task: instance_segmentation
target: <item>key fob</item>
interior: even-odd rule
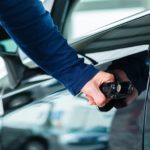
[[[108,111],[112,109],[113,107],[118,108],[126,106],[125,99],[126,98],[130,95],[132,94],[133,90],[133,84],[129,81],[124,82],[120,82],[116,81],[117,82],[106,83],[102,84],[102,87],[101,85],[100,89],[107,98],[111,98],[110,102],[109,102],[103,107],[99,107],[99,110],[102,111]]]

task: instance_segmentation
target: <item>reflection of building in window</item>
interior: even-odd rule
[[[80,0],[80,5],[78,9],[82,10],[84,9],[89,10],[94,9],[92,10],[99,9],[107,9],[122,8],[138,7],[143,7],[143,0]]]
[[[146,9],[150,9],[150,0],[144,0],[143,2]]]
[[[67,24],[65,29],[64,30],[64,36],[69,40],[67,41],[71,42],[77,38],[84,36],[88,33],[93,31],[104,26],[122,19],[133,15],[140,12],[144,11],[145,9],[144,5],[142,0],[83,0],[79,1],[73,9],[74,9],[73,13],[71,14],[66,23]],[[150,0],[146,0],[149,1],[150,1]]]

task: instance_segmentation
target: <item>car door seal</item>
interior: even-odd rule
[[[148,56],[146,61],[146,65],[148,65],[149,69],[149,73],[147,83],[146,91],[145,100],[144,107],[144,111],[143,116],[144,114],[143,119],[142,134],[142,145],[141,149],[144,150],[145,150],[145,144],[144,146],[145,136],[145,130],[146,124],[147,112],[147,108],[148,98],[149,94],[147,93],[149,93],[150,85],[150,45],[148,51]]]

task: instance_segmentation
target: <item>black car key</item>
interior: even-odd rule
[[[103,107],[99,107],[99,110],[104,111],[108,111],[114,107],[117,107],[122,106],[122,107],[126,105],[125,101],[122,101],[127,97],[132,94],[133,90],[133,86],[131,82],[130,81],[122,82],[117,81],[115,82],[101,84],[103,85],[100,88],[100,89],[107,98],[111,98],[110,102],[109,102]]]

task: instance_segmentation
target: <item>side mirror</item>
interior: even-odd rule
[[[15,42],[11,39],[4,39],[6,40],[1,40],[0,43],[0,55],[17,55],[17,46]]]

